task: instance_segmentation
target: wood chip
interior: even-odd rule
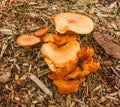
[[[115,7],[117,5],[117,1],[113,2],[112,4],[110,4],[109,8],[111,9]]]
[[[5,43],[4,43],[2,47],[2,49],[0,55],[0,60],[2,58],[5,51],[8,45]]]
[[[110,35],[102,34],[98,32],[94,32],[93,37],[105,51],[107,54],[117,59],[120,59],[120,46],[112,41],[111,36]]]
[[[11,75],[11,73],[9,72],[3,72],[1,76],[0,74],[0,82],[4,83],[8,82]]]
[[[70,107],[71,103],[71,94],[68,94],[67,96],[66,103],[66,107]]]
[[[1,27],[0,32],[6,35],[13,35],[13,31],[10,29],[2,28]]]
[[[120,31],[120,19],[119,19],[115,21],[118,28]]]
[[[41,82],[43,81],[41,81],[34,75],[30,73],[29,72],[29,76],[28,77],[37,84],[40,89],[46,94],[51,97],[53,97],[53,95],[51,91]]]

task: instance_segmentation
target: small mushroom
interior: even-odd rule
[[[58,90],[62,93],[67,94],[75,92],[78,90],[80,84],[85,81],[85,78],[81,78],[78,80],[74,79],[76,80],[66,80],[68,81],[64,80],[55,80],[53,81],[54,83],[58,88]]]
[[[33,35],[25,34],[23,34],[19,36],[16,41],[17,45],[25,47],[27,50],[31,50],[31,47],[39,43],[40,43],[41,39],[40,38]]]
[[[41,29],[40,29],[34,32],[33,34],[36,36],[40,37],[44,35],[48,32],[48,27],[46,27]]]
[[[70,41],[77,40],[77,36],[78,35],[74,34],[69,35],[71,34],[67,35],[69,34],[60,35],[62,34],[57,34],[47,33],[46,35],[42,37],[42,41],[45,42],[52,42],[58,45],[63,45],[68,42]]]
[[[71,12],[67,12],[63,13],[60,13],[53,16],[51,18],[54,20],[55,24],[56,31],[62,34],[68,31],[70,31],[74,32],[78,34],[87,34],[91,32],[92,32],[93,28],[94,28],[94,24],[91,18],[85,15],[79,13]]]

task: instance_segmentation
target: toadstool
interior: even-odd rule
[[[98,70],[100,66],[100,63],[92,58],[89,60],[87,60],[82,63],[81,66],[83,69],[84,70],[86,70],[90,72],[91,73],[92,73]]]
[[[70,62],[68,61],[72,61],[76,63],[78,60],[78,54],[80,50],[80,47],[78,42],[76,41],[71,41],[66,44],[61,46],[59,46],[55,44],[50,42],[51,43],[44,43],[41,48],[41,52],[45,58],[49,59],[54,66],[55,64],[55,67],[63,67],[68,63]]]
[[[39,43],[40,43],[41,39],[40,38],[33,35],[25,34],[21,34],[17,39],[16,41],[17,45],[25,47],[27,50],[31,50],[31,47]]]
[[[93,28],[94,28],[94,24],[91,18],[85,15],[79,13],[71,12],[63,12],[65,13],[60,13],[53,16],[51,18],[54,20],[55,24],[56,31],[62,34],[68,31],[70,31],[74,32],[78,34],[87,34],[91,32],[92,32]]]
[[[33,34],[36,36],[40,37],[44,35],[48,32],[48,27],[46,27],[41,29],[40,29],[34,32]]]
[[[61,79],[68,74],[74,69],[75,69],[76,66],[78,61],[78,54],[80,50],[80,47],[78,42],[76,41],[71,41],[65,44],[66,45],[59,46],[51,42],[47,43],[44,43],[41,48],[41,52],[44,57],[45,60],[52,72],[52,73],[49,74],[49,77],[52,79],[61,78]]]
[[[82,67],[77,66],[73,71],[64,78],[65,80],[72,79],[79,79],[84,77],[90,73],[87,69],[86,71],[81,68]]]
[[[84,61],[90,59],[91,59],[94,54],[94,52],[93,48],[91,48],[87,46],[82,46],[80,49],[79,55],[79,59],[82,61]]]
[[[82,78],[78,80],[74,79],[76,80],[66,80],[68,81],[64,80],[55,80],[53,81],[56,86],[57,86],[59,91],[62,93],[68,94],[74,92],[76,92],[78,90],[80,83],[84,82],[85,80],[85,78]]]
[[[70,34],[72,35],[68,34],[70,35],[66,34],[62,34],[64,35],[58,34],[47,33],[46,35],[45,35],[41,38],[43,42],[52,42],[58,45],[63,45],[68,42],[70,41],[77,40],[77,35],[75,34]]]
[[[51,79],[55,80],[60,79],[64,79],[64,77],[70,73],[76,68],[77,64],[77,62],[69,61],[70,62],[65,65],[63,66],[65,67],[56,67],[56,70],[54,71],[50,70],[52,71],[48,73],[48,77]]]

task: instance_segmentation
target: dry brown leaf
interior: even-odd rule
[[[99,44],[103,49],[104,47],[105,52],[109,55],[117,59],[120,59],[120,46],[112,41],[111,36],[110,35],[102,34],[98,32],[94,32],[93,36],[94,38]]]

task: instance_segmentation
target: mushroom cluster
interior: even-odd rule
[[[52,17],[53,20],[55,24],[55,28],[58,33],[57,34],[47,33],[48,32],[48,28],[47,27],[39,30],[30,34],[23,34],[18,37],[16,42],[17,42],[18,45],[27,47],[27,49],[34,45],[39,43],[41,40],[43,43],[43,44],[40,50],[45,60],[51,71],[48,73],[48,77],[53,80],[54,84],[57,86],[59,91],[63,93],[68,94],[77,91],[77,90],[79,87],[80,83],[84,82],[85,80],[85,76],[86,76],[90,73],[97,71],[100,65],[100,63],[94,59],[93,58],[94,52],[93,48],[91,48],[87,46],[82,46],[82,48],[77,40],[78,36],[78,34],[86,34],[91,33],[94,27],[94,24],[91,18],[85,15],[84,15],[77,13],[70,12],[66,12],[64,13],[60,13],[53,16]],[[78,62],[81,62],[81,64],[78,64]],[[23,40],[22,38],[23,36]]]

